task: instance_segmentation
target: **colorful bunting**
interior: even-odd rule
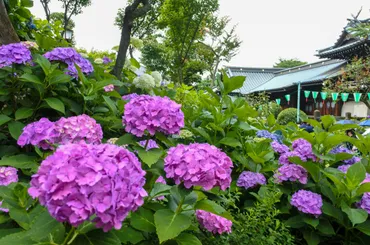
[[[323,106],[327,97],[327,92],[320,92],[321,97],[323,101],[322,102]]]
[[[368,97],[369,101],[370,99],[370,93],[367,93]]]
[[[335,103],[337,101],[339,94],[340,93],[334,92],[330,95],[332,95],[332,99]]]
[[[285,97],[288,103],[289,106],[290,102],[290,95],[288,94],[289,95],[285,95]]]
[[[281,103],[281,99],[279,97],[277,100],[276,98],[276,102],[279,106]]]
[[[353,93],[355,102],[357,103],[361,101],[360,100],[362,95],[362,93],[360,93],[356,92],[358,93]]]
[[[314,91],[312,91],[312,95],[315,102],[316,102],[316,100],[318,96],[318,92]]]
[[[349,94],[350,93],[341,93],[341,97],[344,103],[348,100]]]
[[[307,102],[310,95],[311,91],[304,91],[305,99],[306,97],[306,102]]]

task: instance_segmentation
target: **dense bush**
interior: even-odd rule
[[[277,118],[277,122],[281,125],[286,125],[290,122],[295,123],[297,122],[297,109],[295,108],[287,108],[279,113]],[[302,111],[300,111],[300,120],[304,119],[308,116]]]
[[[267,117],[271,114],[274,115],[275,118],[277,118],[279,114],[282,110],[281,106],[277,104],[274,102],[270,102],[267,104],[261,105],[260,109],[259,110],[259,115],[263,117]]]

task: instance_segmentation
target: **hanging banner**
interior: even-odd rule
[[[362,93],[353,93],[355,102],[358,103],[359,103],[362,95]]]
[[[368,100],[370,100],[370,93],[367,93],[368,97]]]
[[[341,93],[341,97],[343,102],[345,103],[348,99],[349,95],[349,93]]]
[[[276,99],[276,103],[279,105],[281,104],[281,99],[279,98],[280,99]]]
[[[322,103],[324,107],[324,105],[325,101],[327,97],[327,92],[320,92],[321,97],[322,99]]]
[[[316,100],[318,96],[318,92],[314,91],[312,91],[312,95],[315,102],[316,102]]]
[[[289,106],[290,103],[290,95],[285,95],[285,97],[288,103]]]
[[[332,99],[335,103],[337,101],[339,93],[335,92],[330,95],[332,95]]]
[[[311,91],[304,91],[305,99],[306,97],[306,102],[307,102],[310,95]]]

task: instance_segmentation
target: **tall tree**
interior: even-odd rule
[[[124,66],[128,49],[130,42],[132,31],[135,19],[145,16],[151,8],[151,2],[148,0],[134,0],[131,4],[126,7],[122,24],[121,38],[119,48],[115,65],[112,72],[119,80],[122,76],[122,70]]]
[[[57,21],[60,21],[63,25],[63,26],[65,25],[64,20],[64,13],[60,12],[53,12],[55,13],[51,13],[49,19],[50,17],[49,22],[54,23]],[[67,25],[67,29],[73,30],[75,27],[75,22],[71,19],[70,19]]]
[[[230,22],[230,17],[221,17],[214,16],[208,24],[208,28],[206,30],[206,40],[209,39],[209,42],[200,42],[198,46],[198,52],[203,58],[208,66],[208,71],[210,74],[210,78],[213,86],[216,79],[216,75],[221,62],[228,62],[238,53],[240,46],[242,42],[241,41],[236,34],[236,26],[234,26],[228,31],[227,27]]]
[[[292,59],[287,59],[279,58],[279,60],[276,64],[275,62],[274,68],[291,68],[307,64],[307,62],[304,62],[297,59],[296,58]]]
[[[41,5],[42,4],[45,14],[47,20],[50,21],[51,16],[50,7],[49,9],[50,0],[40,0]]]
[[[82,13],[82,9],[86,7],[91,5],[91,0],[57,0],[63,3],[64,13],[63,19],[64,27],[64,31],[65,33],[68,28],[69,23],[72,17]]]
[[[8,16],[8,14],[3,0],[0,0],[0,45],[12,43],[20,41],[18,36]]]
[[[176,72],[175,82],[180,83],[184,83],[184,70],[189,63],[190,59],[194,58],[196,46],[195,44],[199,41],[204,39],[205,35],[204,31],[206,24],[210,20],[214,13],[218,8],[218,0],[205,0],[201,1],[197,0],[166,0],[161,9],[161,14],[159,22],[159,26],[165,31],[165,42],[168,47],[171,48],[174,55],[173,68]]]

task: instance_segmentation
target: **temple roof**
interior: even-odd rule
[[[363,37],[365,38],[355,36],[351,33],[351,29],[361,24],[370,24],[370,19],[363,20],[359,20],[355,18],[356,19],[348,19],[348,23],[346,27],[344,27],[342,32],[337,40],[334,45],[317,51],[316,57],[317,56],[321,58],[340,59],[349,60],[357,56],[361,57],[370,55],[370,37]]]

